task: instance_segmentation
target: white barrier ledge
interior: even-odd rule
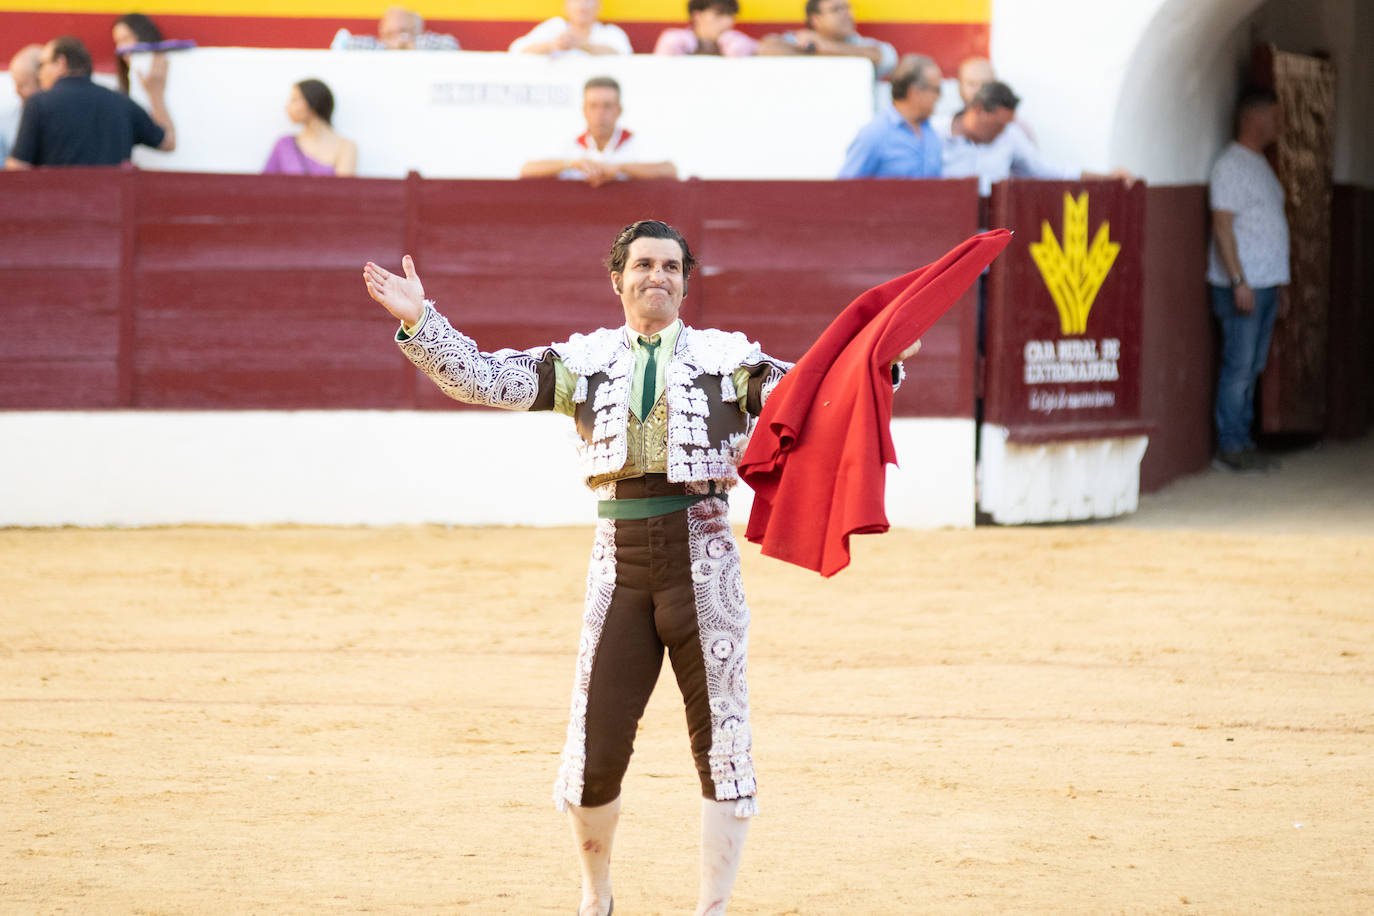
[[[571,422],[549,413],[369,411],[110,411],[96,412],[0,412],[0,526],[138,526],[188,524],[262,524],[377,525],[434,523],[456,525],[590,525],[595,519],[595,500],[579,479]],[[973,525],[973,422],[967,419],[898,419],[892,425],[901,467],[888,470],[888,513],[894,526],[925,528]],[[731,497],[731,519],[743,524],[753,501],[747,487],[740,487]],[[417,472],[423,466],[438,470],[442,485],[418,490],[411,481],[436,479]]]
[[[978,506],[998,524],[1017,524],[1070,521],[1115,517],[1133,512],[1138,508],[1140,463],[1148,444],[1148,436],[1137,436],[1032,444],[1009,443],[1006,428],[986,423],[981,429],[978,474]]]

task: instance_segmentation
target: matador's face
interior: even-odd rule
[[[677,240],[642,237],[631,242],[623,272],[611,274],[613,287],[622,300],[628,326],[640,334],[652,334],[666,327],[677,319],[684,293],[683,252]]]

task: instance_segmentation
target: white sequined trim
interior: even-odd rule
[[[621,330],[602,328],[587,334],[574,334],[566,341],[552,346],[568,370],[579,376],[589,376],[607,369],[616,357],[618,350],[628,352]]]
[[[740,570],[740,559],[724,501],[707,499],[690,507],[687,514],[691,567],[699,635],[703,655],[711,718],[711,743],[709,761],[717,800],[739,799],[736,816],[747,816],[757,812],[757,804],[752,800],[757,790],[753,761],[746,668],[749,617]]]
[[[723,401],[727,403],[736,403],[738,399],[738,392],[734,384],[733,370],[730,374],[722,375],[721,380],[721,396]]]
[[[581,805],[586,761],[586,715],[591,672],[615,586],[616,574],[615,521],[603,518],[597,526],[587,578],[583,621],[575,670],[569,720],[558,775],[554,786],[553,799],[558,810],[566,810],[567,805]],[[613,484],[598,489],[600,498],[609,498],[615,489]]]
[[[738,402],[732,373],[742,366],[768,365],[763,391],[766,399],[790,364],[770,359],[741,333],[682,327],[664,380],[669,432],[667,477],[675,482],[716,480],[722,489],[730,489],[737,481],[735,466],[744,449],[737,436],[726,442],[711,442],[706,422],[710,401],[696,383],[702,375],[720,375],[721,396],[726,403]],[[578,377],[573,403],[585,403],[590,396],[594,413],[590,441],[579,444],[584,477],[591,478],[615,472],[623,468],[628,452],[627,433],[634,358],[621,329],[602,329],[551,346],[566,368]],[[590,392],[588,378],[601,372],[608,379]],[[752,430],[752,416],[745,423]]]
[[[530,409],[538,394],[537,366],[547,353],[547,347],[524,351],[505,349],[487,353],[479,350],[475,341],[453,328],[446,319],[433,308],[433,303],[427,300],[421,321],[410,338],[397,343],[407,358],[430,377],[448,397],[468,403],[517,410]]]

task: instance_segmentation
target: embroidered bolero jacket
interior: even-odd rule
[[[485,353],[426,302],[424,314],[406,337],[403,331],[396,336],[402,352],[450,397],[468,403],[517,410],[554,410],[560,370],[575,379],[569,405],[579,435],[584,477],[592,487],[627,465],[633,358],[623,327],[573,335],[568,341],[522,351],[508,348]],[[666,372],[664,399],[667,411],[667,475],[670,482],[715,484],[725,490],[737,483],[736,467],[763,404],[791,364],[767,356],[741,333],[683,326]],[[748,380],[737,385],[742,373]]]

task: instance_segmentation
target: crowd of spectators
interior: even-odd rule
[[[1030,132],[1015,116],[1020,99],[983,58],[966,59],[957,71],[961,109],[938,124],[933,119],[945,77],[932,57],[912,53],[900,59],[892,45],[860,34],[848,0],[805,0],[801,27],[755,39],[735,29],[738,0],[688,0],[686,27],[664,29],[653,49],[659,55],[778,56],[850,56],[869,60],[878,79],[890,79],[891,100],[851,141],[838,178],[909,178],[976,177],[985,196],[994,182],[1013,176],[1045,178],[1132,178],[1121,170],[1098,176],[1045,160]],[[132,80],[127,51],[161,46],[163,34],[148,16],[130,13],[113,23],[120,94],[91,83],[90,55],[76,38],[63,38],[22,49],[9,64],[17,93],[24,101],[22,118],[0,126],[0,148],[9,169],[41,165],[114,164],[128,160],[137,143],[168,151],[175,147],[175,129],[165,104],[166,54],[153,54],[147,72],[134,74],[149,101],[149,112],[127,99]],[[620,125],[620,87],[611,77],[595,77],[583,87],[585,131],[550,158],[526,162],[521,177],[564,177],[598,186],[616,179],[676,177],[670,157],[647,149],[644,139]],[[282,137],[270,151],[264,172],[316,175],[355,175],[358,147],[332,129],[333,95],[324,83],[310,78],[293,85],[285,111],[300,133]],[[619,26],[600,21],[600,0],[564,0],[563,15],[549,18],[509,44],[510,52],[549,55],[617,55],[633,53],[629,38]],[[459,50],[457,37],[428,31],[419,13],[396,5],[382,13],[375,36],[338,31],[330,47],[351,50]]]

